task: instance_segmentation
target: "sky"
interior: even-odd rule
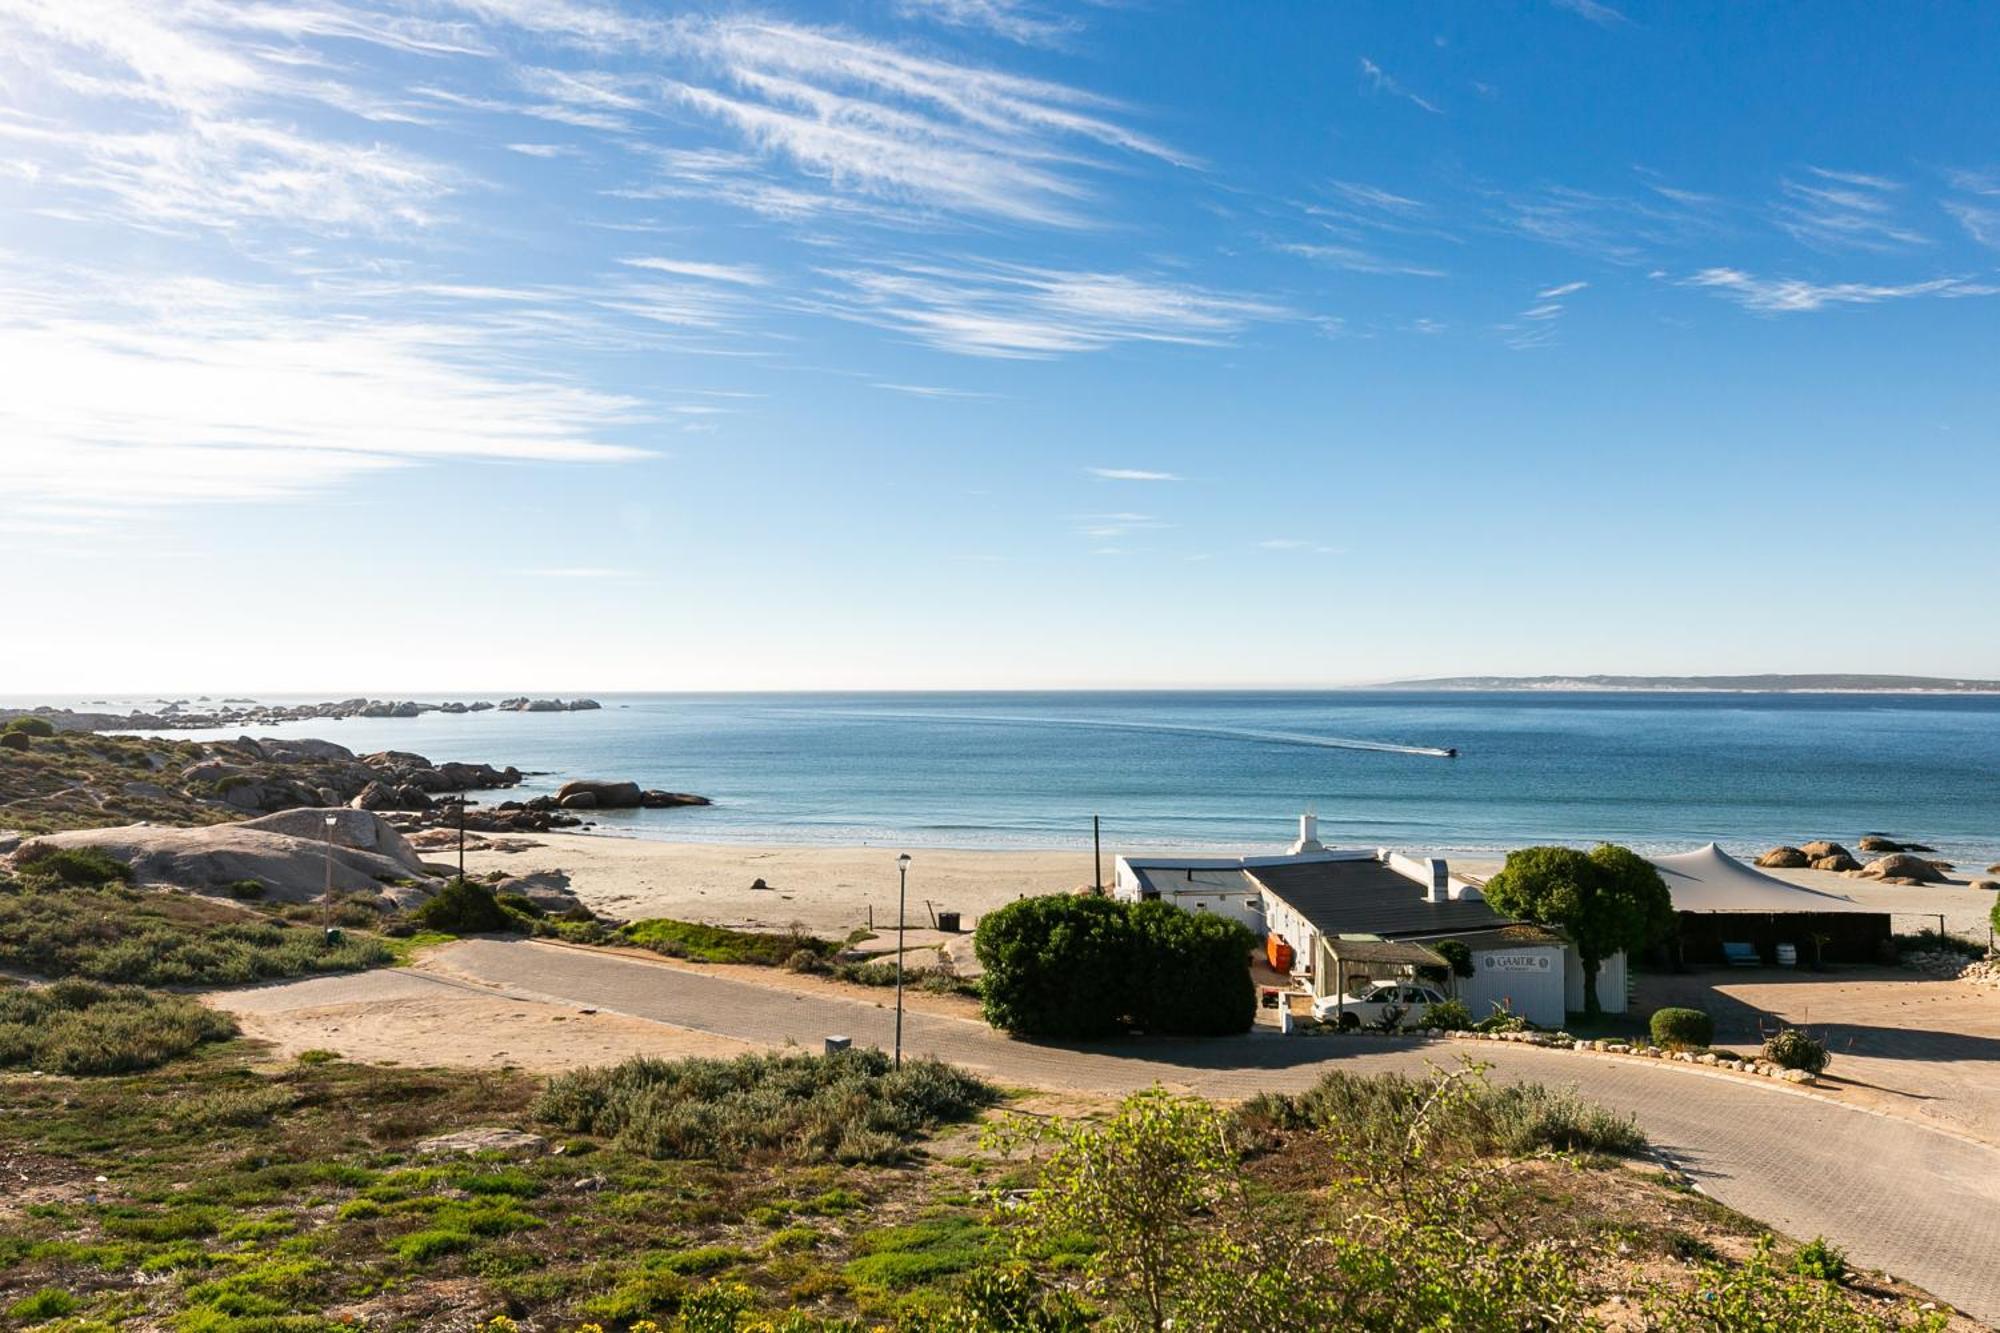
[[[1853,671],[1999,676],[2000,481],[2000,8],[1968,5],[1110,0],[851,0],[706,6],[579,0],[0,0],[0,553],[13,593],[0,693],[1317,686],[1447,674]]]

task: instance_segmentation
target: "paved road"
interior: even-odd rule
[[[1828,1236],[1862,1264],[1913,1281],[1986,1323],[2000,1318],[2000,1152],[1914,1123],[1743,1079],[1648,1063],[1493,1045],[1412,1045],[1362,1036],[1316,1040],[1257,1035],[1235,1038],[1067,1047],[1012,1041],[971,1020],[905,1012],[904,1049],[974,1068],[1003,1083],[1118,1094],[1157,1083],[1220,1099],[1307,1087],[1329,1069],[1418,1072],[1472,1050],[1493,1066],[1493,1076],[1571,1085],[1600,1104],[1634,1114],[1651,1138],[1719,1200],[1795,1237]],[[477,939],[454,946],[442,961],[461,976],[529,998],[563,1001],[767,1044],[792,1042],[815,1049],[828,1033],[887,1048],[893,1033],[893,1010],[842,996],[776,989],[604,953],[539,944]]]

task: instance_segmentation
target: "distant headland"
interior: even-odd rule
[[[1816,674],[1789,674],[1642,676],[1615,675],[1473,676],[1388,681],[1375,688],[1450,691],[1615,691],[1640,692],[1868,693],[2000,693],[2000,680],[1876,674],[1824,673]]]

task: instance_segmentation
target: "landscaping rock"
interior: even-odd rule
[[[547,1151],[547,1140],[542,1136],[517,1130],[497,1127],[478,1127],[464,1130],[424,1140],[417,1144],[417,1152],[424,1154],[453,1153],[471,1155],[486,1152],[497,1152],[515,1155],[532,1155]]]

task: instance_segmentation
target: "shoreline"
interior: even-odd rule
[[[562,832],[509,839],[534,844],[521,851],[467,851],[469,873],[560,874],[588,907],[608,915],[627,918],[657,916],[751,929],[782,930],[796,924],[820,933],[894,926],[898,888],[895,858],[905,845],[801,844],[662,840],[591,832]],[[1020,897],[1075,891],[1094,879],[1091,850],[911,848],[906,924],[927,929],[931,908],[960,912],[968,929],[984,914]],[[1942,914],[1950,931],[1984,938],[1995,894],[1970,888],[1963,878],[1940,884],[1901,887],[1810,869],[1763,871],[1786,881],[1845,897],[1894,916],[1894,929],[1913,932]],[[1490,854],[1449,858],[1454,872],[1483,877],[1500,868],[1502,858]],[[1106,842],[1103,863],[1105,885],[1112,883],[1116,856],[1160,853],[1159,846]],[[453,850],[442,846],[425,852],[426,860],[453,862]],[[1232,854],[1282,850],[1238,843],[1227,850]]]

